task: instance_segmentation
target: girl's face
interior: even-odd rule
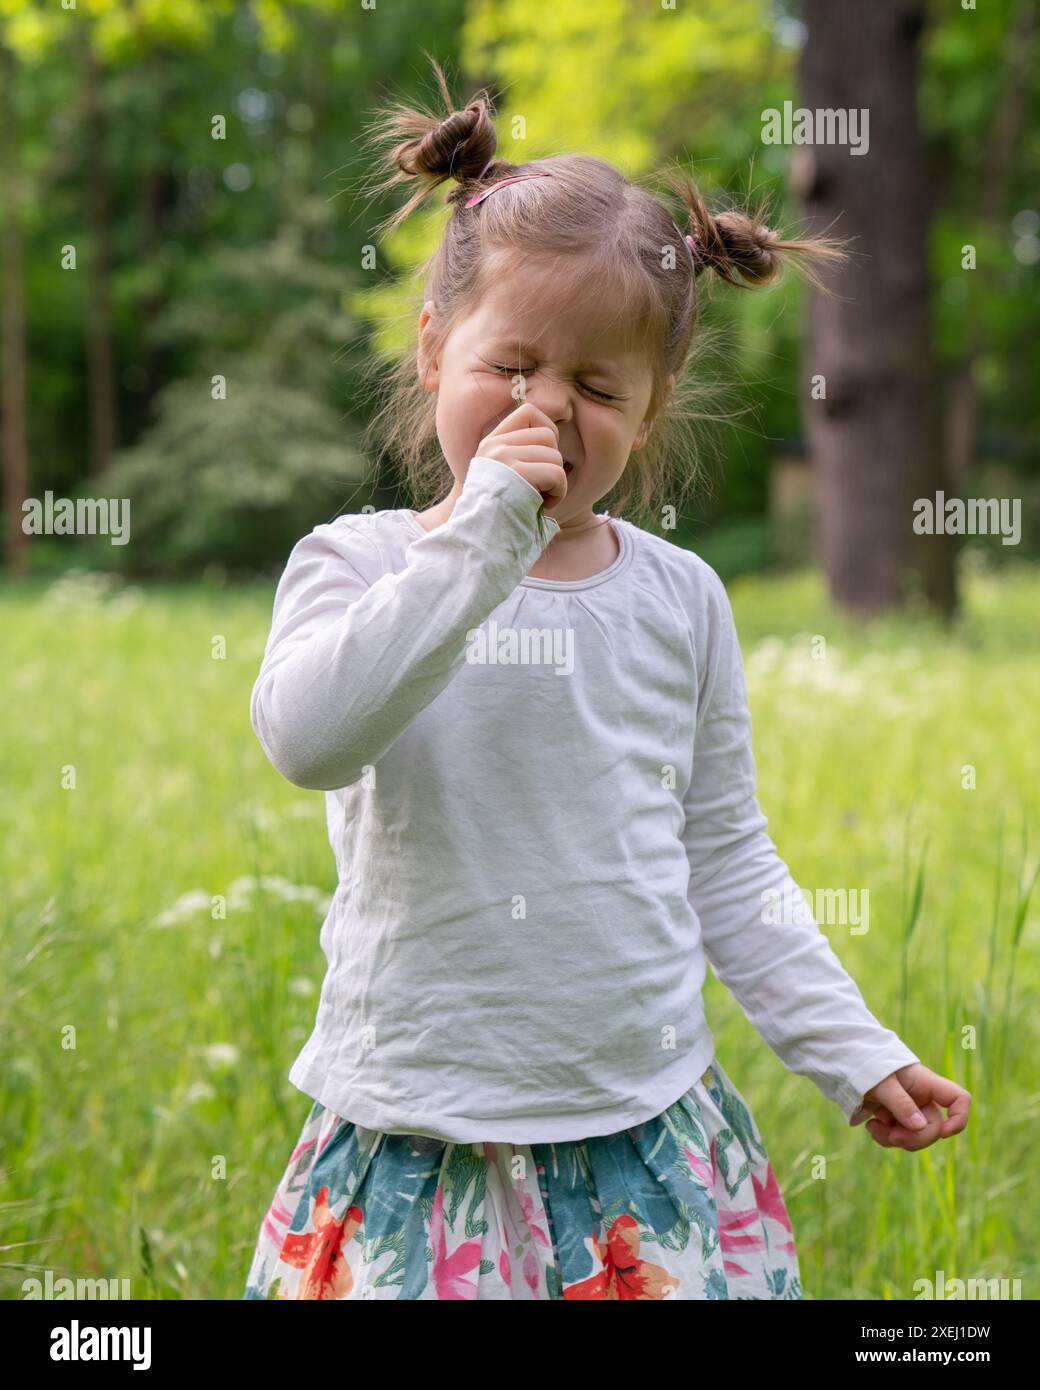
[[[453,496],[457,496],[480,442],[526,398],[549,416],[559,428],[559,452],[572,467],[568,469],[566,498],[551,511],[563,530],[588,524],[594,504],[609,491],[623,473],[631,452],[645,445],[652,423],[646,415],[653,382],[644,356],[624,341],[612,307],[579,295],[532,268],[491,278],[491,288],[473,313],[456,324],[436,356],[428,351],[435,312],[432,301],[424,305],[419,324],[419,373],[425,389],[437,392],[437,431],[442,450],[456,480]]]

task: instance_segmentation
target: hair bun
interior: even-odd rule
[[[486,100],[478,96],[461,111],[452,112],[419,137],[398,146],[393,152],[393,161],[403,173],[439,182],[452,177],[462,183],[474,180],[495,154],[497,138]]]
[[[468,196],[484,171],[495,162],[497,140],[490,97],[484,88],[475,94],[460,111],[455,109],[441,66],[430,58],[441,96],[440,106],[421,107],[398,101],[381,110],[366,131],[378,173],[369,184],[371,196],[380,197],[409,182],[416,185],[405,203],[382,219],[374,230],[381,235],[394,231],[437,186],[449,178],[459,181],[446,201],[458,201]]]
[[[758,219],[739,211],[727,210],[713,216],[702,196],[688,184],[685,189],[687,207],[691,223],[691,235],[696,274],[708,268],[728,283],[735,285],[766,284],[778,278],[783,267],[782,243],[778,235]]]
[[[724,270],[734,269],[747,281],[754,283],[767,283],[777,278],[782,267],[782,258],[777,249],[779,238],[770,228],[739,212],[723,212],[713,220],[717,239],[724,252],[724,265],[713,267],[720,273]]]

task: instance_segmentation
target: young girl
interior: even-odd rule
[[[410,382],[398,381],[389,413],[419,499],[436,505],[337,517],[296,544],[277,589],[270,635],[251,701],[252,726],[273,766],[298,787],[324,790],[339,883],[319,940],[329,963],[313,1031],[288,1076],[314,1102],[260,1231],[244,1297],[310,1299],[800,1299],[803,1295],[790,1218],[754,1118],[715,1053],[700,994],[709,963],[775,1053],[885,1147],[920,1148],[965,1127],[969,1093],[931,1071],[873,1014],[808,913],[776,925],[763,905],[796,889],[759,810],[743,669],[730,603],[716,572],[693,553],[594,505],[608,494],[669,504],[649,436],[687,360],[702,270],[753,283],[775,279],[783,255],[827,250],[817,242],[788,242],[737,212],[712,216],[691,184],[680,188],[692,228],[685,238],[662,203],[602,160],[564,155],[516,166],[499,159],[485,93],[443,120],[399,108],[388,121],[397,169],[423,183],[392,224],[449,175],[453,211],[431,265]]]

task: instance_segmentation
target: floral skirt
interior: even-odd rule
[[[801,1299],[803,1295],[791,1223],[770,1161],[746,1103],[716,1058],[697,1082],[659,1116],[618,1133],[575,1141],[526,1144],[450,1142],[421,1135],[384,1133],[360,1127],[314,1102],[260,1230],[243,1298],[247,1299],[439,1299],[470,1300]]]

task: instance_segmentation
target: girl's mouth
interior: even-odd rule
[[[568,461],[564,461],[563,468],[564,466],[565,473],[570,474],[574,466]]]

